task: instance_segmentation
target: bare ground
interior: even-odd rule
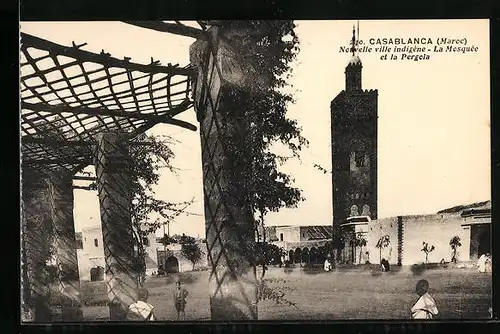
[[[427,279],[430,283],[430,293],[436,301],[442,319],[484,319],[489,317],[488,309],[491,305],[491,274],[482,274],[472,269],[458,269],[446,268],[432,269],[417,273],[407,270],[397,272],[383,273],[368,268],[348,269],[341,269],[328,273],[315,269],[306,270],[301,268],[288,269],[272,268],[266,273],[266,279],[270,280],[269,286],[278,289],[285,289],[286,299],[296,304],[296,308],[289,305],[276,305],[273,301],[267,300],[259,303],[259,320],[325,320],[348,319],[409,319],[410,309],[417,297],[414,291],[416,282],[420,279]],[[186,320],[210,320],[208,292],[208,271],[202,272],[179,273],[179,277],[189,292],[188,303],[186,307]],[[150,295],[148,301],[155,306],[158,318],[162,321],[174,321],[176,316],[172,299],[175,277],[148,278],[146,285]],[[105,320],[108,316],[107,307],[90,305],[106,301],[104,284],[92,282],[84,284],[82,294],[88,306],[83,309],[86,320]]]

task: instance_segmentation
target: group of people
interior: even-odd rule
[[[492,261],[491,256],[488,252],[487,254],[482,254],[478,260],[477,264],[478,270],[479,272],[484,273],[490,273],[492,268]]]
[[[418,296],[418,298],[411,308],[411,319],[434,319],[439,313],[435,300],[429,293],[429,281],[422,279],[417,282],[415,292]],[[127,317],[127,321],[156,321],[155,309],[153,305],[147,302],[148,296],[148,291],[142,287],[139,292],[139,297],[137,302],[130,305]],[[181,282],[179,280],[176,284],[176,288],[173,292],[174,305],[177,312],[177,320],[184,320],[185,316],[186,297],[188,296],[188,291],[181,286]],[[328,258],[325,262],[325,271],[331,271],[331,264]]]
[[[155,309],[153,305],[147,302],[149,294],[147,289],[141,288],[139,291],[138,301],[134,303],[129,306],[128,312],[126,320],[129,321],[156,321],[157,317],[155,313]],[[177,320],[185,320],[185,313],[186,299],[188,295],[188,291],[184,288],[182,286],[180,281],[176,281],[176,289],[174,289],[173,294],[174,305],[177,312]]]

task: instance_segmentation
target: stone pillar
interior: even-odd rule
[[[46,205],[46,189],[39,185],[35,188],[29,188],[23,183],[21,204],[22,210],[22,229],[21,233],[22,243],[22,261],[21,265],[22,275],[22,300],[23,314],[22,321],[29,322],[50,322],[51,318],[49,278],[49,274],[47,268],[47,262],[50,257],[49,249],[50,247],[47,227],[51,225],[48,207]]]
[[[106,264],[106,279],[109,301],[110,321],[124,321],[129,305],[137,301],[138,295],[138,280],[140,275],[134,248],[134,240],[131,216],[131,206],[132,202],[130,160],[128,153],[127,143],[119,133],[105,133],[98,136],[97,140],[95,164],[100,206],[104,252]]]
[[[233,46],[243,39],[249,32],[226,27],[210,27],[211,38],[208,42],[198,41],[191,45],[190,52],[191,64],[197,67],[198,75],[193,86],[196,112],[200,123],[200,131],[202,154],[205,219],[208,260],[212,270],[209,279],[211,314],[211,319],[215,321],[240,320],[257,320],[257,285],[256,270],[253,252],[254,234],[254,223],[253,214],[245,198],[247,194],[244,176],[249,165],[241,149],[248,143],[245,133],[248,128],[248,122],[241,107],[246,95],[259,84],[259,78],[241,58]]]
[[[74,204],[72,174],[67,172],[53,173],[48,181],[49,199],[53,227],[54,231],[55,253],[56,264],[58,268],[58,282],[59,302],[62,313],[62,321],[66,322],[83,321],[83,316],[80,295],[80,286],[74,220],[73,214]]]

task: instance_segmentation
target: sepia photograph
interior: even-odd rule
[[[164,322],[291,320],[428,320],[489,319],[493,318],[490,114],[490,23],[488,19],[454,20],[330,20],[162,21],[20,21],[20,88],[21,306],[21,323]]]

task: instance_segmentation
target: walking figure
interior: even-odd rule
[[[185,312],[186,298],[188,295],[188,291],[181,286],[181,282],[177,281],[176,285],[176,289],[174,291],[174,300],[175,306],[177,313],[177,320],[181,320],[180,319],[184,320],[185,318]]]
[[[412,319],[431,319],[438,315],[438,310],[434,299],[430,296],[428,292],[429,288],[429,284],[427,280],[419,280],[416,285],[416,292],[419,298],[416,303],[412,306],[411,311],[412,315]]]

